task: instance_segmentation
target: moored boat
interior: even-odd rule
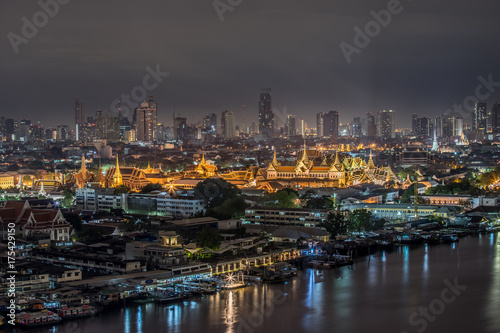
[[[41,311],[43,312],[24,313],[22,312],[17,315],[17,325],[24,327],[35,327],[48,325],[52,325],[60,323],[62,319],[59,315],[53,312],[47,311]]]
[[[71,307],[61,307],[63,308],[57,310],[59,316],[64,319],[82,318],[90,316],[96,314],[97,312],[96,308],[92,306],[86,305],[81,305],[83,306]]]

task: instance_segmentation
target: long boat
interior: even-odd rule
[[[18,325],[24,327],[36,327],[48,325],[52,325],[60,323],[62,319],[59,315],[53,312],[47,311],[40,312],[26,313],[22,312],[17,315],[17,321],[16,319]]]
[[[97,311],[95,307],[87,305],[81,305],[83,306],[71,307],[61,307],[63,308],[57,310],[59,316],[64,319],[68,319],[81,318],[88,317],[97,313]]]

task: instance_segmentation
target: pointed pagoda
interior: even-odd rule
[[[374,164],[372,155],[372,151],[370,149],[370,154],[368,163],[367,164],[367,169],[372,170],[372,169],[376,169],[375,165]]]
[[[116,165],[115,170],[113,176],[113,186],[123,185],[123,180],[121,172],[120,173],[119,161],[118,152],[116,155]]]

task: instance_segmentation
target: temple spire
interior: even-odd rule
[[[121,185],[122,185],[123,181],[123,179],[120,170],[119,163],[119,159],[118,154],[117,152],[116,159],[116,164],[115,171],[113,175],[113,182],[114,186]]]
[[[375,169],[375,166],[373,160],[372,154],[372,150],[370,148],[370,153],[369,160],[367,166],[368,169]]]
[[[202,153],[202,158],[200,162],[200,165],[205,165],[206,163],[204,149],[204,147]]]
[[[83,174],[87,172],[86,165],[85,157],[86,156],[82,155],[81,162],[81,173]]]

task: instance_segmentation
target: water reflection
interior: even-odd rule
[[[137,326],[137,333],[142,333],[142,306],[139,306],[137,310],[136,324]]]
[[[125,333],[130,333],[130,310],[131,312],[130,308],[126,308],[125,311],[124,319],[124,323]]]

